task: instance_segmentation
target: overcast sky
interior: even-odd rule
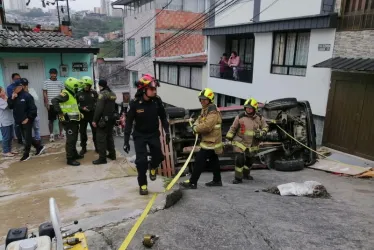
[[[69,4],[72,9],[75,10],[93,10],[95,6],[96,7],[100,7],[100,0],[69,0]],[[30,5],[31,7],[35,7],[42,8],[42,5],[41,0],[31,0]],[[47,2],[48,0],[44,1]],[[64,6],[66,3],[65,1]],[[7,0],[9,1],[11,0]]]

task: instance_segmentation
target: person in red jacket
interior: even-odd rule
[[[38,26],[37,24],[35,28],[33,28],[33,32],[35,32],[39,33],[41,30],[41,26],[39,23]]]

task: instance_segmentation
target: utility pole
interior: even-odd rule
[[[0,23],[1,21],[0,25],[3,25],[5,22],[5,16],[4,5],[4,1],[2,0],[0,0]]]

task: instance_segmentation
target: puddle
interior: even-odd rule
[[[61,215],[63,215],[63,211],[73,207],[77,199],[77,198],[69,195],[67,190],[61,189],[54,190],[20,196],[1,201],[0,206],[0,237],[5,236],[10,228],[26,227],[33,228],[37,228],[42,223],[50,220],[49,211],[49,198],[54,197],[58,205]]]

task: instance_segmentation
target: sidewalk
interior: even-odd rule
[[[5,236],[10,228],[29,226],[29,230],[37,228],[42,223],[49,220],[49,208],[48,201],[50,197],[55,197],[64,223],[68,223],[73,220],[100,216],[106,213],[124,210],[130,215],[135,211],[142,211],[152,196],[139,196],[135,168],[127,163],[126,159],[117,153],[117,161],[108,161],[108,164],[96,166],[91,164],[98,156],[93,150],[93,145],[88,145],[89,151],[81,161],[82,166],[77,167],[67,166],[65,160],[64,140],[46,144],[47,149],[43,155],[32,158],[25,162],[19,162],[18,158],[10,160],[0,160],[0,222],[0,241],[4,242]],[[149,193],[163,191],[162,177],[155,182],[150,183]],[[118,220],[124,219],[118,214]]]

